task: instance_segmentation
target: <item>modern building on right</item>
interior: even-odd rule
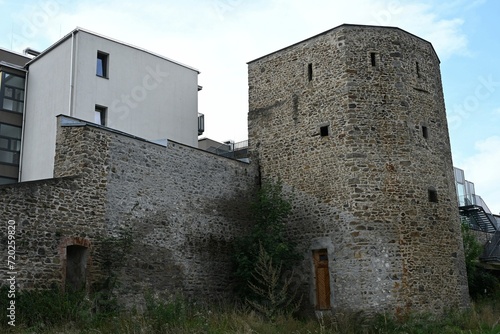
[[[401,313],[409,311],[440,312],[451,307],[466,308],[469,300],[450,146],[438,57],[430,43],[399,28],[352,25],[345,24],[252,61],[248,63],[249,91],[249,150],[252,163],[258,163],[262,180],[280,179],[287,190],[293,193],[293,211],[287,223],[289,235],[297,244],[304,257],[299,270],[303,291],[316,311],[343,310]]]
[[[480,257],[480,265],[488,269],[500,270],[500,215],[493,214],[481,196],[476,195],[474,183],[465,179],[464,170],[454,167],[454,171],[457,194],[458,199],[459,211],[462,223],[466,224],[474,231],[483,232],[478,235],[478,239],[484,244],[483,252]]]

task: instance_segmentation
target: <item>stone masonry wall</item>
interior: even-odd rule
[[[430,43],[397,28],[343,25],[249,63],[249,141],[252,160],[259,163],[263,179],[280,178],[294,194],[294,211],[289,223],[289,233],[304,253],[305,259],[300,270],[312,305],[316,304],[314,268],[311,254],[314,249],[328,249],[332,308],[360,310],[372,312],[441,311],[450,306],[464,307],[468,305],[468,295],[447,125],[439,69],[439,61]],[[429,191],[437,195],[437,202],[429,200]]]
[[[6,239],[8,219],[16,220],[17,284],[20,289],[62,287],[66,276],[66,247],[73,245],[87,247],[90,253],[87,262],[87,289],[105,280],[107,274],[104,265],[111,257],[102,250],[103,239],[118,238],[123,231],[131,232],[132,243],[119,264],[114,264],[119,271],[120,293],[123,300],[132,304],[138,303],[146,291],[164,295],[184,294],[199,300],[227,296],[231,289],[230,244],[234,238],[247,230],[250,220],[247,208],[256,184],[257,172],[252,166],[172,142],[165,147],[62,116],[59,121],[67,125],[59,127],[55,161],[55,179],[0,186],[2,227],[2,240]],[[7,255],[6,242],[2,242],[2,258]]]
[[[118,227],[130,227],[133,231],[134,245],[123,269],[123,282],[127,289],[137,290],[153,289],[159,293],[172,294],[176,292],[182,292],[194,298],[212,299],[230,295],[231,291],[230,276],[231,270],[230,245],[234,238],[246,231],[251,221],[248,210],[257,180],[256,169],[250,165],[172,142],[165,147],[135,140],[127,136],[111,135],[107,197],[108,207],[106,223],[108,229],[115,232]]]
[[[107,153],[106,140],[98,134],[89,135],[81,128],[64,128],[64,134],[59,134],[59,138],[72,138],[68,143],[71,148],[62,149],[59,145],[56,159],[59,163],[63,161],[72,168],[64,173],[58,173],[59,178],[0,186],[0,215],[2,219],[1,238],[1,255],[7,264],[6,236],[8,220],[14,220],[16,224],[16,257],[15,262],[16,282],[19,289],[42,288],[59,288],[65,286],[66,254],[66,247],[73,245],[87,247],[91,254],[87,262],[87,274],[84,279],[89,285],[94,277],[99,276],[99,269],[93,262],[95,241],[102,235],[106,200],[106,172],[96,162],[105,160]]]

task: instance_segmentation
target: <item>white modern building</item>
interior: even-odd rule
[[[168,139],[184,144],[196,147],[199,132],[198,123],[198,92],[201,88],[198,84],[198,70],[154,53],[111,39],[83,29],[77,28],[37,56],[25,66],[27,71],[21,155],[19,170],[19,181],[28,181],[53,177],[56,131],[56,116],[62,114],[89,121],[153,141],[163,142]]]

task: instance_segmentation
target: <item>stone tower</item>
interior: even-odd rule
[[[299,268],[303,290],[311,306],[318,310],[343,310],[403,313],[410,311],[439,313],[450,307],[467,307],[469,302],[461,234],[454,183],[451,154],[438,58],[430,43],[399,28],[350,25],[343,25],[249,62],[249,137],[251,157],[259,166],[262,179],[281,179],[286,189],[293,194],[293,211],[288,223],[288,232],[305,256]]]

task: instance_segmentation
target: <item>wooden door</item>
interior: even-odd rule
[[[322,249],[313,251],[313,257],[315,269],[316,298],[316,309],[323,310],[330,309],[330,284],[328,262],[328,253],[326,249]]]

